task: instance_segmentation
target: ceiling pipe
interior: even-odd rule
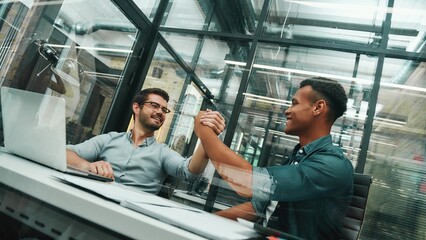
[[[102,22],[95,22],[90,25],[86,25],[83,23],[77,23],[74,25],[75,33],[79,35],[83,35],[93,33],[100,30],[105,30],[123,32],[136,33],[137,29],[133,24],[129,23],[105,22],[105,20],[102,20]]]
[[[400,84],[405,84],[406,82],[409,78],[412,73],[416,70],[419,65],[419,61],[407,60],[404,65],[396,76],[392,79],[391,83]],[[417,49],[414,51],[418,53],[425,51],[426,39],[426,34],[424,33],[422,39],[418,43]]]

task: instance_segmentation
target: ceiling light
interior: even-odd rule
[[[246,66],[246,63],[244,62],[229,60],[224,60],[225,63],[229,65],[245,66]]]

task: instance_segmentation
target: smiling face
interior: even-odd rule
[[[315,118],[314,116],[315,104],[311,102],[311,98],[312,90],[311,86],[306,86],[299,89],[295,94],[292,100],[292,105],[285,112],[286,117],[287,119],[286,126],[284,131],[286,134],[299,136],[305,132],[311,131],[312,124]]]
[[[163,124],[165,120],[166,114],[160,108],[163,107],[167,107],[167,103],[165,99],[158,95],[154,94],[150,94],[144,104],[139,105],[136,103],[134,103],[138,109],[134,110],[136,118],[139,122],[141,127],[151,131],[155,131],[159,129]],[[153,102],[158,104],[162,107],[155,109],[148,102]]]

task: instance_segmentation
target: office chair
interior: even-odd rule
[[[372,177],[368,175],[356,173],[354,175],[354,184],[353,195],[352,200],[348,208],[345,219],[343,225],[342,239],[347,240],[355,240],[359,237],[364,220],[367,202],[368,197],[371,183],[372,183]]]
[[[170,199],[173,195],[173,194],[179,183],[179,179],[171,176],[167,176],[165,180],[163,181],[162,186],[159,193],[158,192],[158,196],[168,199]]]

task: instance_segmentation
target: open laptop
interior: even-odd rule
[[[1,105],[5,148],[12,153],[19,156],[58,170],[62,172],[81,176],[103,181],[112,181],[112,179],[105,177],[86,171],[67,166],[66,157],[65,101],[63,98],[47,95],[6,87],[1,87]]]

